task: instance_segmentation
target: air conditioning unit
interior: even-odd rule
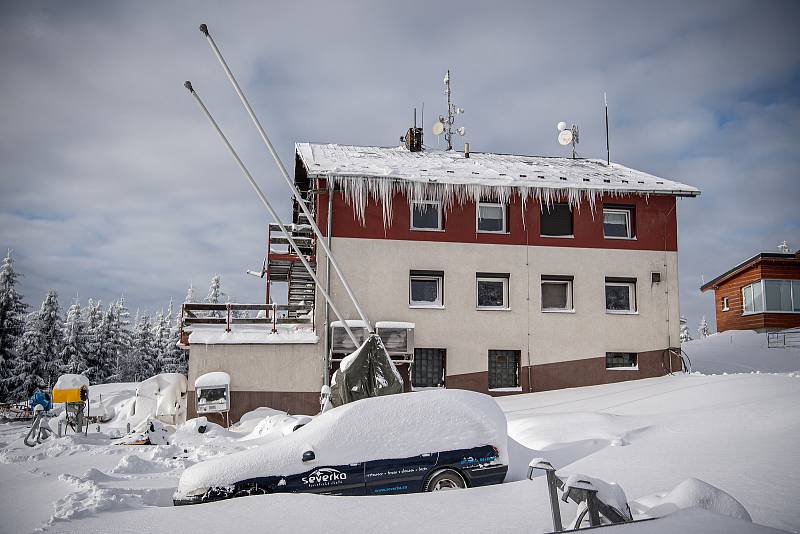
[[[381,338],[390,356],[399,356],[403,359],[410,359],[414,351],[414,334],[415,324],[406,322],[381,321],[376,323],[376,332]]]
[[[357,346],[355,346],[346,331],[341,321],[335,321],[331,323],[331,352],[334,354],[346,355],[351,353],[356,350]],[[363,321],[357,320],[348,320],[347,324],[350,328],[358,341],[359,346],[363,343],[367,336],[367,330]]]

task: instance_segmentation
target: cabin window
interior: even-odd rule
[[[519,379],[520,351],[516,350],[488,350],[488,386],[490,390],[509,389],[518,389],[520,386]]]
[[[440,201],[412,201],[411,206],[411,230],[442,230],[442,206]]]
[[[410,275],[409,292],[409,305],[412,307],[432,307],[434,308],[443,306],[443,272],[437,271],[411,271]]]
[[[635,370],[638,369],[637,354],[635,353],[619,352],[606,352],[606,369],[631,369]]]
[[[607,312],[612,313],[636,313],[636,279],[612,278],[606,278],[605,286],[606,308]]]
[[[414,359],[411,370],[411,379],[413,388],[422,388],[445,387],[445,366],[446,350],[438,348],[416,348],[414,351]]]
[[[573,311],[572,287],[573,279],[571,276],[555,276],[543,275],[541,283],[541,309],[546,312],[553,311]]]
[[[729,311],[729,298],[727,297],[723,297],[722,300],[722,311]]]
[[[477,273],[476,278],[476,305],[478,309],[509,309],[508,297],[509,273]]]
[[[603,223],[604,237],[611,239],[630,239],[634,237],[632,220],[633,210],[630,208],[603,208]]]
[[[503,233],[507,232],[507,214],[506,204],[500,203],[479,202],[477,208],[477,231],[487,233]]]
[[[573,231],[572,211],[567,203],[557,203],[546,205],[541,208],[540,223],[540,235],[547,237],[573,237]]]

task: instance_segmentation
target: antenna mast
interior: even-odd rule
[[[604,93],[605,115],[606,141],[607,147],[607,163],[610,167],[610,156],[609,133],[609,127],[608,112],[607,95],[605,91]]]
[[[444,82],[445,88],[444,93],[447,98],[447,117],[439,116],[438,121],[434,123],[433,130],[434,135],[439,135],[443,133],[448,146],[447,150],[453,150],[452,140],[454,133],[458,133],[461,137],[465,135],[465,131],[464,127],[459,127],[454,130],[455,116],[464,113],[464,109],[455,106],[452,102],[451,97],[450,74],[450,70],[448,69],[444,78]]]

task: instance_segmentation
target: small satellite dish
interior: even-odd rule
[[[440,121],[436,121],[433,126],[432,129],[434,135],[441,135],[444,131],[444,124]]]
[[[464,108],[456,108],[456,114],[464,114],[465,112]]]
[[[566,122],[562,121],[557,124],[557,128],[559,132],[561,132],[565,130],[567,126]]]
[[[461,136],[464,136],[465,134],[465,129],[464,127],[460,127],[457,129],[457,133]]]
[[[567,145],[571,143],[573,139],[572,131],[568,129],[564,129],[559,133],[558,138],[558,142],[562,145]]]

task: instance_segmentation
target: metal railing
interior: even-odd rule
[[[767,338],[768,348],[800,348],[800,328],[793,328],[775,332],[767,332]]]
[[[186,303],[182,305],[181,330],[181,338],[183,343],[184,335],[184,328],[194,325],[225,325],[225,330],[230,332],[233,325],[263,325],[271,327],[271,331],[275,333],[279,324],[312,324],[313,308],[308,306],[293,304],[244,304],[228,303],[220,304],[198,303]],[[252,317],[239,317],[237,312],[251,312],[249,311],[264,312],[262,316]]]

